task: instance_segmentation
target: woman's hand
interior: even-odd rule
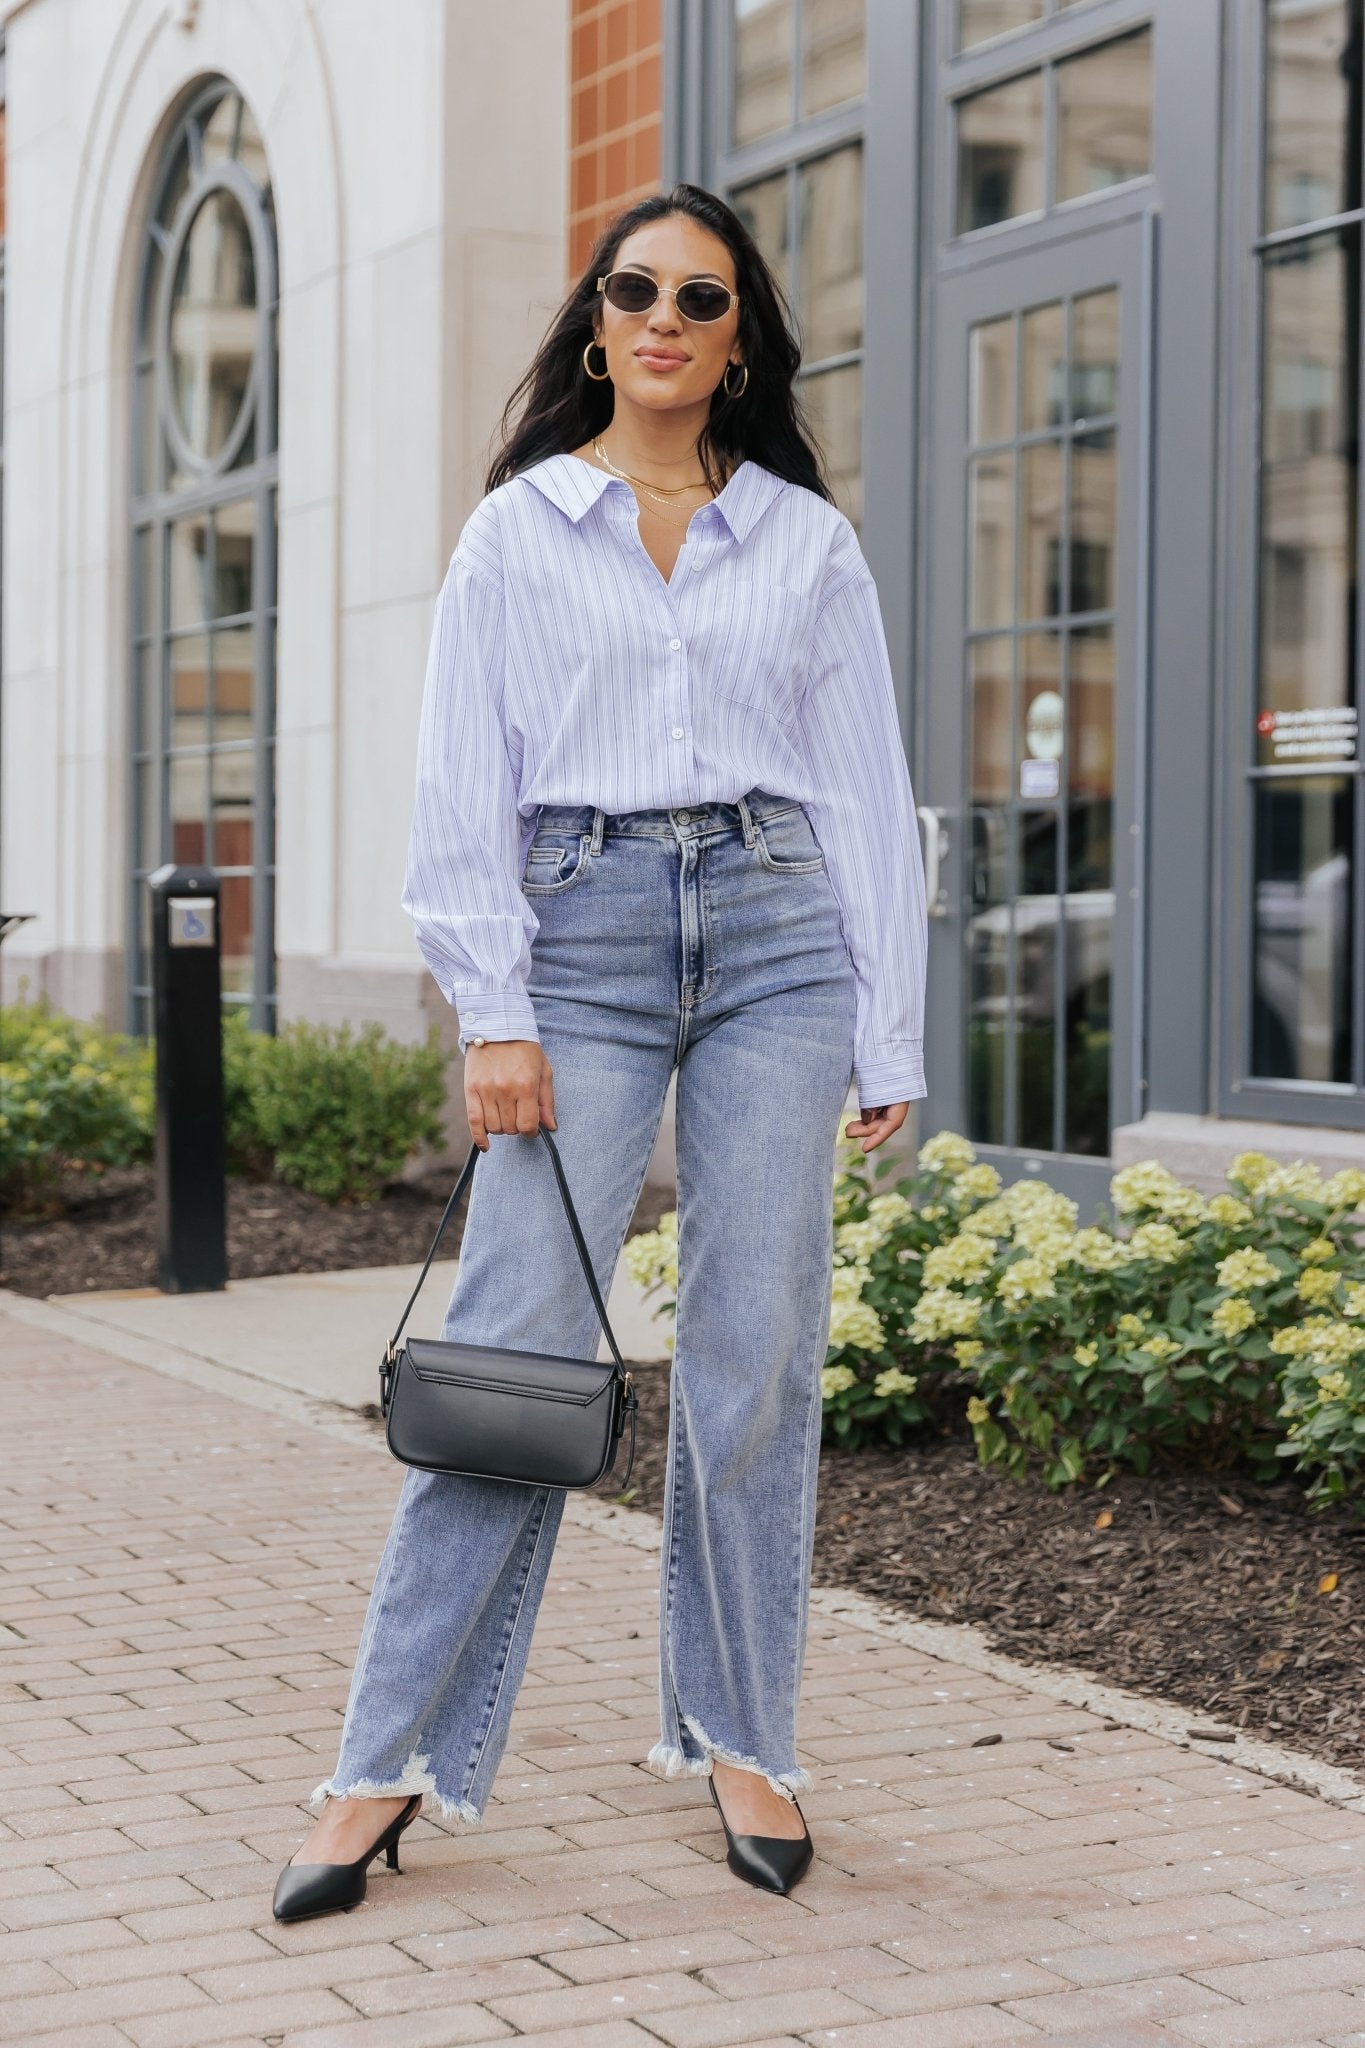
[[[845,1137],[862,1138],[865,1156],[903,1126],[909,1107],[907,1101],[872,1109],[863,1109],[859,1118],[851,1121],[845,1126]]]
[[[467,1047],[464,1063],[464,1090],[466,1114],[474,1143],[486,1153],[490,1134],[534,1134],[542,1122],[551,1130],[557,1129],[554,1112],[552,1068],[538,1041],[511,1040]]]

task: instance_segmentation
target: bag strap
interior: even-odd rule
[[[617,1374],[628,1386],[631,1378],[608,1320],[607,1311],[593,1269],[586,1242],[573,1205],[558,1149],[548,1129],[541,1123],[537,1133],[548,1148],[563,1206],[596,1312],[614,1361]],[[391,1372],[402,1333],[428,1274],[447,1226],[464,1193],[471,1183],[480,1152],[478,1145],[473,1144],[447,1204],[418,1278],[387,1348],[381,1373]]]

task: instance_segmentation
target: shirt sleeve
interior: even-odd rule
[[[876,586],[850,522],[841,518],[813,630],[811,663],[799,715],[799,739],[818,794],[806,807],[841,910],[843,928],[857,978],[855,1076],[859,1105],[865,1109],[924,1097],[923,1043],[927,921],[923,867],[915,808]]]
[[[516,784],[501,713],[504,669],[504,601],[500,579],[457,545],[435,605],[420,721],[415,803],[401,904],[413,920],[418,946],[443,995],[458,1011],[462,1051],[469,1036],[538,1040],[538,1032],[526,985],[537,918],[519,885],[521,820],[516,805]]]

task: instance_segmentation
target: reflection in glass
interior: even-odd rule
[[[803,334],[803,357],[809,363],[862,346],[864,305],[863,211],[863,165],[861,145],[831,152],[801,166],[798,172],[800,318]]]
[[[213,614],[209,584],[209,519],[207,514],[194,514],[169,525],[170,595],[170,626],[174,629],[202,624]]]
[[[1061,543],[1063,500],[1061,442],[1048,441],[1025,446],[1020,452],[1020,577],[1019,614],[1022,621],[1056,616],[1063,609],[1064,595],[1061,586]]]
[[[215,521],[215,546],[213,616],[226,617],[249,612],[252,606],[252,582],[256,503],[254,499],[246,498],[218,508]]]
[[[244,994],[250,990],[252,978],[252,879],[248,876],[223,876],[220,887],[220,901],[222,986],[225,994]]]
[[[203,753],[172,757],[168,765],[169,779],[171,838],[170,858],[177,864],[206,864],[213,859],[207,831],[209,756]]]
[[[252,862],[253,832],[252,820],[254,763],[251,751],[214,749],[210,768],[215,863],[220,867],[250,867]]]
[[[734,145],[739,146],[787,127],[791,123],[794,64],[794,15],[792,0],[733,0],[733,27]]]
[[[970,796],[975,804],[997,804],[1009,801],[1013,786],[1013,760],[1011,742],[1012,640],[1007,637],[972,642],[969,648],[970,730],[971,741]]]
[[[203,634],[191,634],[173,639],[169,644],[172,726],[170,740],[171,746],[203,745],[207,740],[209,641]]]
[[[230,437],[247,394],[259,326],[254,253],[246,217],[235,194],[221,187],[210,190],[192,224],[178,264],[170,322],[172,396],[185,440],[196,455],[207,462],[220,454]]]
[[[136,841],[134,866],[145,871],[153,869],[160,864],[162,856],[162,839],[160,805],[160,783],[158,765],[154,760],[136,764],[134,771],[134,826]]]
[[[1352,798],[1350,781],[1339,776],[1300,780],[1275,779],[1259,782],[1255,794],[1255,891],[1253,967],[1253,1072],[1260,1077],[1343,1083],[1350,1080],[1350,936],[1354,897],[1351,851]]]
[[[1042,19],[1046,10],[1045,0],[959,0],[958,49],[964,50],[1020,27]]]
[[[1117,514],[1117,436],[1112,429],[1093,435],[1078,436],[1071,444],[1069,587],[1066,609],[1075,614],[1111,609],[1114,602],[1113,577]]]
[[[1266,100],[1265,224],[1267,231],[1304,225],[1353,209],[1361,203],[1362,0],[1269,0],[1266,29]]]
[[[1102,191],[1147,173],[1151,165],[1152,79],[1152,34],[1150,28],[1111,40],[1056,66],[1057,126],[1056,199],[1063,201]]]
[[[1070,634],[1068,652],[1068,702],[1069,748],[1067,761],[1069,805],[1068,888],[1077,892],[1110,888],[1113,880],[1112,809],[1114,774],[1114,637],[1111,625]]]
[[[1066,1064],[1064,1150],[1093,1157],[1107,1155],[1110,1145],[1111,999],[1112,986],[1113,892],[1103,891],[1092,896],[1072,895],[1066,899],[1064,914],[1068,980],[1066,993],[1065,1046]]]
[[[1051,801],[1060,797],[1065,734],[1061,633],[1057,631],[1022,635],[1019,644],[1019,724],[1016,758],[1020,765],[1018,795]]]
[[[1118,412],[1119,335],[1119,292],[1109,288],[1077,298],[1072,307],[1071,409],[1073,421],[1078,423]]]
[[[1052,302],[1029,310],[1023,317],[1023,401],[1021,429],[1027,433],[1059,425],[1064,421],[1066,400],[1066,346],[1065,307],[1059,302]]]
[[[785,294],[791,291],[788,226],[788,176],[783,172],[739,188],[732,194],[733,207],[757,245]]]
[[[800,378],[797,388],[798,396],[825,461],[837,505],[860,531],[863,511],[862,478],[862,367],[854,363]]]
[[[958,196],[957,233],[964,233],[1042,209],[1043,202],[1042,111],[1042,75],[1036,71],[961,100],[957,109]]]
[[[1014,617],[1014,454],[1007,451],[972,458],[969,471],[969,555],[970,621],[974,629],[1008,626]]]
[[[134,580],[136,616],[134,620],[134,635],[149,634],[158,630],[161,623],[157,613],[155,577],[155,543],[153,529],[143,528],[134,533]]]
[[[252,717],[254,636],[248,627],[216,632],[213,643],[214,701],[214,743],[220,745],[234,741],[247,741],[251,738]]]
[[[1354,308],[1359,290],[1359,229],[1354,228],[1268,253],[1264,267],[1264,400],[1262,409],[1260,682],[1256,709],[1260,759],[1264,763],[1310,758],[1316,741],[1319,757],[1349,734],[1341,713],[1353,704],[1352,649],[1355,634],[1358,470],[1356,394],[1359,370]]]
[[[1021,886],[1014,908],[1016,935],[1015,1047],[1018,1135],[1016,1143],[1028,1149],[1053,1149],[1054,1140],[1056,985],[1059,897],[1057,892],[1058,824],[1054,811],[1019,810]]]
[[[1011,317],[973,326],[970,345],[970,433],[973,444],[1009,439],[1014,431],[1015,403],[1015,362],[1014,323]]]
[[[968,1129],[973,1141],[1000,1144],[1008,1142],[1005,1087],[1007,1052],[1010,1037],[1009,970],[1011,915],[1008,886],[1010,814],[1004,808],[981,807],[971,810],[968,1056]]]
[[[866,89],[866,43],[865,0],[802,0],[801,114],[810,115],[859,97]]]

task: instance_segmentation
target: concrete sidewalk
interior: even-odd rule
[[[703,1785],[660,1782],[639,1765],[656,1734],[655,1558],[644,1519],[572,1503],[493,1804],[479,1830],[415,1825],[401,1878],[376,1871],[360,1912],[284,1929],[269,1917],[273,1877],[308,1825],[301,1801],[331,1765],[364,1598],[401,1473],[360,1422],[319,1428],[300,1401],[280,1414],[111,1354],[93,1324],[11,1301],[0,1322],[7,1441],[0,1518],[0,2036],[50,2048],[433,2048],[519,2037],[536,2048],[824,2048],[944,2048],[1064,2040],[1094,2048],[1365,2044],[1365,1815],[1269,1781],[1178,1741],[1115,1721],[833,1615],[831,1595],[816,1601],[801,1723],[803,1755],[820,1782],[806,1802],[819,1860],[792,1900],[765,1899],[732,1879]]]

